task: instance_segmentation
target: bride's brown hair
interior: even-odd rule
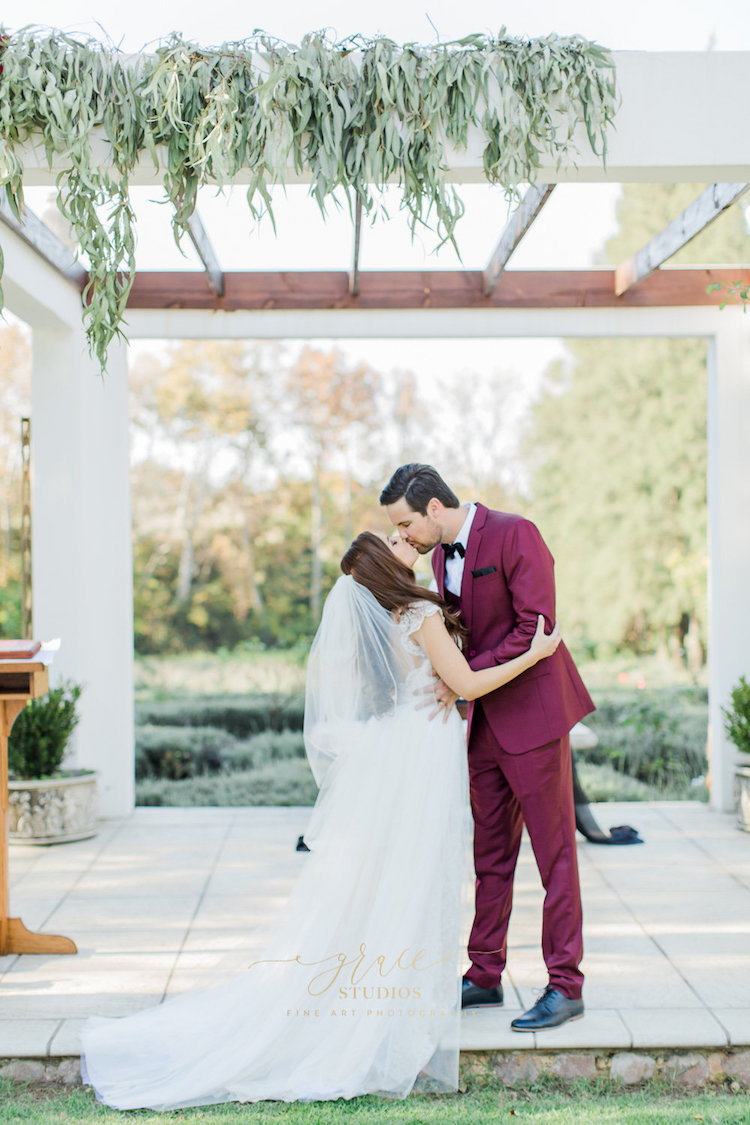
[[[345,575],[351,574],[357,582],[369,589],[380,604],[389,611],[399,614],[410,605],[419,600],[429,601],[442,609],[447,630],[455,639],[466,640],[466,630],[457,612],[449,607],[438,594],[419,585],[411,569],[398,558],[381,538],[371,532],[364,532],[357,536],[342,558],[340,566]]]

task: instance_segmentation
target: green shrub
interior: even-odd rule
[[[227,807],[278,806],[309,806],[315,803],[317,788],[306,760],[294,759],[274,763],[258,769],[233,773],[229,775],[206,776],[176,781],[147,779],[136,784],[136,805],[181,807],[223,806]]]
[[[136,780],[155,779],[179,780],[213,774],[255,769],[274,761],[305,757],[303,734],[297,731],[264,731],[244,740],[238,740],[222,728],[146,725],[136,729]]]
[[[578,762],[579,753],[576,752],[576,768],[581,785],[589,801],[596,802],[645,801],[658,800],[664,796],[658,789],[636,779],[625,775],[607,764],[596,765],[590,762]]]
[[[15,720],[8,743],[8,766],[11,773],[20,779],[42,779],[54,775],[60,768],[71,734],[78,722],[77,703],[83,689],[81,685],[65,684],[28,703]]]
[[[591,749],[577,752],[577,762],[584,761],[600,765],[609,765],[623,774],[639,780],[660,790],[686,788],[692,779],[706,773],[707,704],[702,689],[673,688],[634,693],[630,691],[624,692],[596,693],[598,710],[584,721],[598,734],[599,744]]]
[[[302,730],[305,698],[301,695],[283,695],[271,693],[244,696],[233,695],[219,696],[196,696],[185,700],[139,703],[136,708],[136,724],[151,725],[218,727],[241,739],[266,730]]]
[[[136,728],[136,779],[153,778],[168,778],[174,780],[221,771],[225,754],[235,743],[233,736],[220,728],[146,725]]]
[[[731,707],[723,709],[725,720],[725,730],[729,738],[740,752],[750,754],[750,685],[743,675],[731,694]]]
[[[225,769],[236,771],[259,768],[271,762],[306,757],[302,732],[287,730],[278,732],[274,731],[266,731],[242,741],[237,741],[225,751],[222,757]]]

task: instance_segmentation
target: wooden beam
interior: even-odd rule
[[[352,267],[349,274],[349,292],[351,296],[356,297],[359,291],[359,262],[361,238],[362,202],[361,198],[358,194],[356,201],[354,228],[354,241]]]
[[[721,293],[706,293],[707,285],[750,281],[750,269],[722,269],[660,270],[620,298],[615,295],[613,269],[558,271],[505,271],[491,296],[484,295],[482,271],[360,271],[358,296],[350,295],[348,271],[332,271],[225,273],[225,296],[219,298],[208,291],[203,273],[175,271],[136,274],[128,308],[151,309],[177,308],[238,310],[273,309],[523,308],[718,306],[724,298]]]
[[[68,246],[43,223],[35,213],[25,207],[21,221],[15,216],[6,198],[0,199],[0,221],[13,231],[42,258],[59,273],[74,284],[79,290],[83,290],[88,280],[88,274]]]
[[[618,265],[615,271],[615,294],[621,296],[649,275],[714,221],[750,188],[749,183],[713,183],[674,220],[635,254]]]
[[[491,296],[511,256],[551,195],[556,184],[544,184],[533,185],[527,192],[505,228],[483,274],[484,280],[484,295]]]
[[[211,291],[216,297],[222,297],[224,293],[224,276],[214,249],[207,232],[197,212],[195,210],[187,222],[187,231],[204,267],[206,280]]]

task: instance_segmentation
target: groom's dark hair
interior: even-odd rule
[[[380,498],[380,505],[388,505],[404,498],[413,511],[426,515],[427,506],[431,498],[437,498],[446,508],[460,508],[460,501],[432,466],[418,463],[411,463],[399,467],[393,474],[390,480],[381,493]]]

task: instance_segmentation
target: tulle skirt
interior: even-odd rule
[[[154,1008],[119,1019],[90,1018],[82,1034],[82,1072],[101,1100],[112,1107],[166,1109],[233,1101],[337,1099],[373,1093],[402,1099],[414,1088],[449,1091],[457,1089],[460,1017],[461,937],[470,820],[464,730],[456,713],[446,723],[410,706],[360,725],[347,752],[338,757],[327,774],[306,835],[312,850],[261,958],[238,976],[211,989],[175,996]]]

